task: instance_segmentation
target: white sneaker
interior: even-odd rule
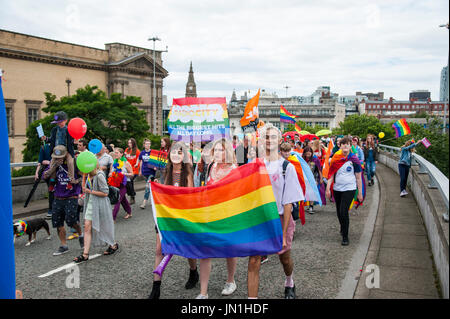
[[[407,195],[407,192],[406,191],[402,191],[400,194],[400,197],[403,197]]]
[[[235,283],[235,282],[230,283],[226,282],[223,290],[222,291],[222,295],[230,295],[235,291],[237,287]]]
[[[310,206],[308,211],[309,213],[310,214],[314,214],[315,213],[313,207]]]
[[[198,299],[208,299],[208,295],[204,295],[200,294],[195,298]]]

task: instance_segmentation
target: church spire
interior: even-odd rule
[[[192,61],[191,60],[190,67],[188,81],[186,85],[186,90],[185,97],[197,97],[195,80],[194,79],[194,74],[192,65]]]

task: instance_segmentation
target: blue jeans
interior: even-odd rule
[[[398,164],[399,169],[400,181],[400,191],[402,191],[406,190],[408,176],[410,167],[406,165],[402,164]]]
[[[145,190],[144,199],[147,200],[149,199],[150,191],[150,187],[149,182],[154,180],[154,176],[153,175],[147,176],[144,175],[144,176],[146,180],[146,185]]]
[[[365,167],[365,171],[367,178],[368,182],[369,180],[370,182],[375,174],[376,164],[375,166],[375,161],[366,161]]]

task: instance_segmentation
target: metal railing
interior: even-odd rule
[[[27,162],[23,163],[10,163],[10,168],[17,168],[22,167],[37,166],[38,164],[38,162]]]
[[[417,154],[413,153],[412,158],[411,164],[419,166],[418,174],[428,174],[430,181],[428,188],[433,189],[439,189],[441,195],[444,200],[446,207],[447,211],[443,215],[444,220],[449,223],[449,216],[448,212],[449,208],[449,179],[434,165],[425,159],[421,156]],[[397,147],[389,146],[380,144],[379,147],[380,149],[396,155],[398,155],[401,153],[401,149]]]

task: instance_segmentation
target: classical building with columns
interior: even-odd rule
[[[105,44],[105,49],[101,49],[8,31],[0,29],[0,67],[3,71],[3,86],[6,108],[11,158],[11,162],[21,162],[23,146],[26,140],[26,130],[30,123],[46,115],[42,110],[46,105],[44,92],[50,92],[59,98],[63,96],[73,94],[77,89],[88,85],[95,86],[104,91],[109,95],[114,92],[141,97],[143,103],[136,106],[141,109],[146,111],[148,124],[152,133],[161,135],[163,130],[163,79],[168,76],[168,71],[163,68],[162,52],[120,43],[111,43]],[[153,104],[153,88],[154,72],[153,64],[155,64],[156,105]],[[154,116],[156,116],[156,126],[152,125]]]

